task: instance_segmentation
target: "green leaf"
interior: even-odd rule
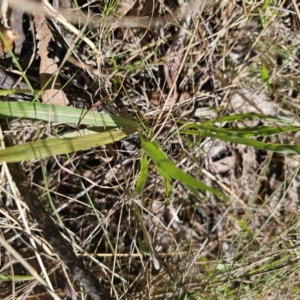
[[[197,189],[204,191],[209,192],[223,199],[228,200],[228,197],[223,194],[215,189],[208,186],[202,182],[199,181],[193,177],[183,171],[170,161],[165,154],[155,143],[149,141],[140,134],[141,142],[142,140],[142,145],[145,150],[149,156],[152,160],[161,176],[168,180],[172,178],[179,181],[187,186],[193,193],[197,195]]]
[[[6,275],[0,274],[0,280],[3,281],[21,282],[24,281],[32,281],[37,279],[33,276],[29,275]]]
[[[294,118],[285,117],[279,116],[266,115],[255,113],[247,113],[243,114],[236,114],[219,118],[218,119],[210,120],[200,123],[203,125],[226,122],[243,121],[249,121],[257,119],[262,121],[278,123],[287,124],[293,126],[300,126],[300,123]],[[194,127],[192,126],[196,124],[194,123],[190,123],[189,126]]]
[[[268,88],[270,85],[270,79],[268,71],[266,67],[264,66],[266,65],[262,65],[261,72],[261,78],[263,82],[267,84]]]
[[[272,3],[272,0],[267,0],[265,1],[264,2],[264,3],[262,7],[262,10],[264,10],[269,7]]]
[[[250,146],[267,151],[269,151],[281,153],[289,153],[300,154],[300,147],[295,145],[283,144],[270,144],[254,140],[254,139],[243,138],[231,136],[229,132],[229,134],[225,134],[224,132],[221,134],[217,134],[214,132],[207,131],[203,130],[190,130],[188,131],[184,130],[180,133],[184,133],[193,135],[197,135],[203,137],[209,137],[219,139],[224,141],[231,142],[239,144],[243,144],[249,146]]]
[[[147,155],[148,154],[144,153],[143,154],[140,161],[140,171],[138,179],[136,185],[136,195],[140,195],[141,194],[147,178],[148,174],[148,166]]]
[[[267,126],[262,126],[248,127],[240,128],[236,127],[226,128],[211,126],[199,124],[194,124],[193,127],[196,129],[189,130],[184,129],[179,132],[189,134],[195,134],[193,133],[197,128],[204,136],[207,133],[216,137],[220,136],[241,137],[239,138],[246,137],[252,137],[250,136],[261,137],[268,136],[285,132],[290,132],[299,131],[299,127],[289,126],[282,127],[276,126],[277,127]]]
[[[11,162],[19,162],[25,160],[38,159],[49,156],[63,154],[87,149],[115,142],[137,131],[137,127],[133,127],[120,130],[116,130],[100,133],[74,137],[70,138],[65,138],[49,139],[36,142],[28,143],[7,148],[0,151],[0,161]]]
[[[40,103],[18,102],[2,102],[0,105],[0,118],[18,118],[27,119],[42,120],[47,122],[60,123],[73,123],[77,124],[90,125],[100,127],[130,127],[138,125],[135,121],[129,119],[118,117],[112,116],[108,114],[91,111],[83,110],[71,107],[51,105]]]

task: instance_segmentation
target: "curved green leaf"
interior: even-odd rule
[[[150,142],[140,134],[141,141],[143,147],[150,157],[161,175],[162,176],[167,179],[167,180],[171,178],[179,181],[184,184],[195,194],[197,189],[204,191],[209,192],[223,199],[228,200],[227,196],[213,188],[208,186],[202,182],[199,181],[190,175],[184,172],[168,159],[164,152],[154,143],[156,142]]]
[[[197,130],[191,130],[185,131],[185,129],[182,133],[201,136],[202,137],[209,137],[239,144],[243,144],[249,146],[255,147],[255,148],[264,150],[269,151],[281,153],[289,153],[300,154],[300,147],[295,145],[283,144],[277,144],[271,143],[273,144],[266,143],[252,139],[245,138],[241,137],[236,137],[232,136],[229,134],[225,134],[224,132],[221,134],[216,134],[212,132],[201,130],[195,131]]]
[[[0,161],[11,162],[19,162],[25,160],[38,159],[49,156],[63,154],[87,149],[115,142],[137,131],[137,127],[132,127],[121,130],[116,130],[100,133],[95,134],[91,134],[69,138],[61,138],[44,140],[36,142],[28,143],[7,148],[0,151]]]
[[[130,127],[138,125],[135,121],[129,119],[118,117],[112,116],[108,114],[91,111],[84,110],[71,107],[52,105],[45,104],[41,103],[19,102],[2,102],[0,105],[0,118],[21,118],[38,120],[42,120],[47,122],[58,123],[73,123],[77,124],[90,125],[100,127]]]
[[[282,116],[277,116],[267,115],[255,113],[246,113],[244,114],[236,114],[228,116],[221,117],[217,119],[210,120],[203,122],[202,121],[202,125],[218,123],[226,122],[241,121],[249,121],[253,120],[258,119],[262,121],[280,123],[287,124],[295,126],[300,126],[300,124],[295,118],[291,118]],[[195,123],[190,123],[191,125]]]
[[[299,131],[299,127],[291,126],[280,127],[278,126],[258,126],[254,127],[234,128],[236,127],[226,128],[214,127],[209,125],[195,124],[192,126],[188,126],[194,129],[188,130],[183,129],[179,131],[182,133],[190,134],[194,135],[195,129],[205,135],[208,134],[214,135],[216,138],[218,135],[243,138],[244,137],[249,137],[253,136],[258,137],[262,137],[281,133],[286,132],[295,132]]]

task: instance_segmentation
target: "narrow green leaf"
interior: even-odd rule
[[[261,77],[262,81],[266,84],[269,89],[270,87],[270,78],[269,73],[267,69],[263,63],[261,70]]]
[[[235,137],[249,137],[253,136],[257,137],[262,136],[260,137],[268,136],[285,132],[295,132],[299,131],[299,127],[289,126],[282,127],[276,126],[263,126],[249,127],[239,128],[235,127],[227,128],[217,127],[206,125],[198,124],[194,124],[194,129],[190,130],[186,130],[184,129],[179,132],[183,133],[190,134],[196,129],[200,130],[203,133],[207,132],[208,133],[217,136],[219,135]]]
[[[155,141],[151,143],[149,142],[144,138],[140,135],[141,136],[142,146],[144,146],[145,151],[146,151],[152,160],[156,167],[158,171],[164,179],[169,180],[171,180],[171,177],[168,171],[158,163],[155,162],[159,162],[161,160],[167,159],[167,158],[163,152],[159,147],[155,145],[155,142],[159,143],[156,141]],[[147,147],[148,144],[148,149]]]
[[[87,149],[115,142],[137,131],[137,127],[133,127],[120,130],[115,130],[102,133],[92,134],[70,138],[65,138],[51,139],[9,147],[0,151],[0,161],[11,162],[19,162],[25,160],[38,159],[49,156],[63,154]]]
[[[17,282],[28,281],[32,281],[37,279],[33,276],[29,275],[6,275],[0,274],[0,280],[3,281],[12,281]]]
[[[200,123],[203,125],[226,122],[243,121],[249,121],[257,119],[263,121],[270,122],[287,124],[293,126],[300,126],[300,123],[294,118],[285,117],[279,116],[266,115],[255,113],[248,113],[244,114],[236,114],[219,118],[217,119],[210,120]],[[196,123],[189,123],[188,125],[192,127]]]
[[[202,182],[199,181],[193,177],[183,171],[170,161],[169,161],[167,157],[161,149],[153,142],[147,141],[141,134],[140,136],[143,147],[150,157],[157,168],[159,172],[164,178],[169,179],[171,178],[179,181],[184,184],[194,193],[196,189],[204,191],[209,192],[217,196],[226,200],[229,199],[224,194],[220,192],[215,189],[208,186]]]
[[[140,195],[142,193],[143,189],[144,186],[148,175],[148,167],[147,154],[144,152],[141,158],[140,163],[140,171],[138,179],[136,185],[136,195]]]
[[[42,120],[47,122],[58,123],[73,123],[77,124],[90,125],[100,127],[130,127],[138,125],[135,121],[129,119],[118,117],[112,116],[108,114],[91,111],[83,110],[71,107],[51,105],[40,103],[18,102],[0,102],[0,118],[18,118],[27,119]]]
[[[264,3],[261,9],[264,10],[267,8],[272,4],[272,0],[268,0],[264,1]]]
[[[295,145],[283,144],[270,144],[258,141],[253,139],[234,137],[224,134],[217,134],[207,131],[198,130],[200,131],[196,131],[189,130],[191,131],[184,131],[182,132],[187,133],[193,135],[197,135],[203,137],[209,137],[219,139],[224,141],[231,142],[239,144],[242,144],[254,147],[258,149],[280,153],[289,153],[300,154],[300,147]]]

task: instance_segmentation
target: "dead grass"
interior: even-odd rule
[[[252,112],[298,118],[299,80],[299,26],[299,17],[293,1],[235,1],[222,0],[210,6],[179,27],[172,24],[161,30],[116,28],[102,23],[98,26],[83,27],[80,34],[93,43],[101,56],[95,56],[88,45],[65,29],[49,21],[55,44],[60,41],[65,51],[99,72],[94,72],[71,64],[61,55],[59,69],[62,88],[72,104],[77,107],[94,107],[98,110],[125,117],[138,117],[144,125],[152,129],[170,159],[185,171],[230,196],[230,201],[225,202],[210,194],[200,194],[199,200],[182,184],[172,180],[170,188],[150,163],[148,177],[141,195],[136,195],[135,186],[139,175],[140,142],[136,134],[112,145],[68,155],[22,163],[23,167],[43,205],[55,221],[64,238],[115,299],[298,299],[300,294],[298,241],[299,237],[299,155],[283,155],[209,138],[194,138],[179,134],[180,122],[198,122],[232,114]],[[53,291],[58,299],[73,295],[70,289],[74,289],[79,297],[88,297],[79,282],[75,282],[35,224],[3,163],[1,174],[0,239],[9,243],[21,256],[23,260],[14,258],[13,253],[0,242],[0,294],[2,299],[51,299],[49,290]],[[33,140],[35,136],[48,135],[39,125],[32,124],[28,134],[23,126],[14,128],[18,141]],[[270,143],[298,143],[297,133],[264,139]],[[261,120],[221,124],[223,127],[263,125]],[[41,285],[37,275],[29,277],[30,272],[21,260],[29,263],[46,282]],[[36,62],[28,66],[28,78],[37,76]],[[172,7],[172,2],[162,1],[157,6],[156,12],[165,7]],[[102,6],[103,15],[112,14],[112,6]],[[32,46],[23,44],[23,51],[27,56]],[[154,268],[155,259],[159,265],[159,270]],[[19,58],[21,65],[29,61]],[[52,47],[48,52],[55,56]]]

